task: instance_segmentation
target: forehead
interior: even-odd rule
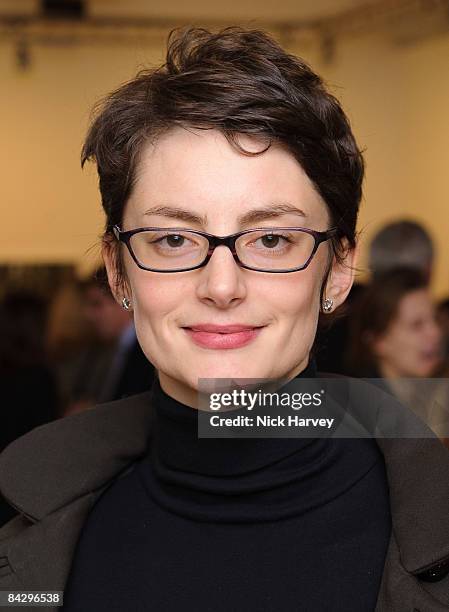
[[[275,201],[290,204],[303,211],[312,222],[327,220],[327,207],[297,160],[281,146],[272,144],[267,150],[257,155],[245,155],[236,150],[218,130],[189,130],[176,127],[163,135],[153,144],[146,144],[137,169],[134,189],[128,204],[132,214],[142,214],[151,205],[170,205],[195,211],[212,219],[217,215],[228,213],[233,216],[255,207],[266,206]],[[251,152],[260,152],[266,148],[267,142],[241,134],[238,141],[244,149]]]
[[[429,291],[424,288],[420,288],[412,291],[404,295],[401,300],[399,306],[399,314],[405,319],[413,318],[415,315],[426,314],[433,312],[434,306]]]

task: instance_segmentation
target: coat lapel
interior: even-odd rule
[[[437,599],[428,591],[424,589],[419,579],[406,571],[401,561],[401,557],[395,536],[393,531],[390,541],[389,548],[387,554],[375,612],[447,612],[448,606]],[[448,589],[445,596],[449,597]]]
[[[0,577],[0,590],[64,590],[80,533],[90,510],[103,491],[139,457],[145,453],[150,439],[152,418],[150,392],[132,398],[101,405],[91,410],[70,416],[37,428],[9,445],[0,456],[0,489],[3,495],[21,514],[0,532]],[[35,608],[45,612],[56,612],[57,606]]]
[[[87,411],[68,416],[36,428],[9,445],[0,455],[0,490],[6,499],[33,522],[39,520],[106,484],[146,451],[151,434],[152,411],[151,406],[151,391],[122,400],[103,404]]]

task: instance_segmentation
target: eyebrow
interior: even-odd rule
[[[269,219],[273,219],[288,214],[294,214],[304,218],[307,216],[302,210],[288,203],[279,203],[251,210],[238,216],[237,219],[239,225],[246,225]],[[144,215],[159,215],[205,226],[207,225],[207,215],[202,216],[181,208],[168,206],[154,206],[144,212]]]

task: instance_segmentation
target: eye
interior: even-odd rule
[[[188,246],[194,244],[193,239],[179,233],[153,233],[147,235],[146,239],[148,244],[153,245],[157,245],[158,248],[178,248]]]
[[[163,241],[161,240],[166,240],[167,244],[168,245],[172,247],[179,247],[183,245],[185,240],[185,237],[178,234],[170,234],[158,240],[158,242]]]
[[[274,249],[278,247],[282,248],[287,243],[292,243],[288,236],[280,234],[271,233],[267,233],[257,237],[258,238],[253,238],[252,243],[259,248],[262,247],[270,250]]]
[[[261,241],[264,247],[272,248],[278,246],[280,239],[284,238],[285,239],[283,236],[275,234],[266,234],[260,238]]]
[[[172,232],[174,233],[163,231],[165,232],[154,232],[146,236],[147,248],[151,248],[161,253],[165,252],[166,254],[177,252],[178,253],[194,250],[198,250],[203,248],[203,241],[201,237],[190,234],[188,235],[182,232]]]

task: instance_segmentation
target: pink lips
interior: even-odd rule
[[[229,349],[238,348],[246,345],[256,338],[263,327],[257,327],[238,324],[232,325],[227,325],[199,324],[191,327],[184,328],[192,340],[198,345],[205,348],[222,349]]]

